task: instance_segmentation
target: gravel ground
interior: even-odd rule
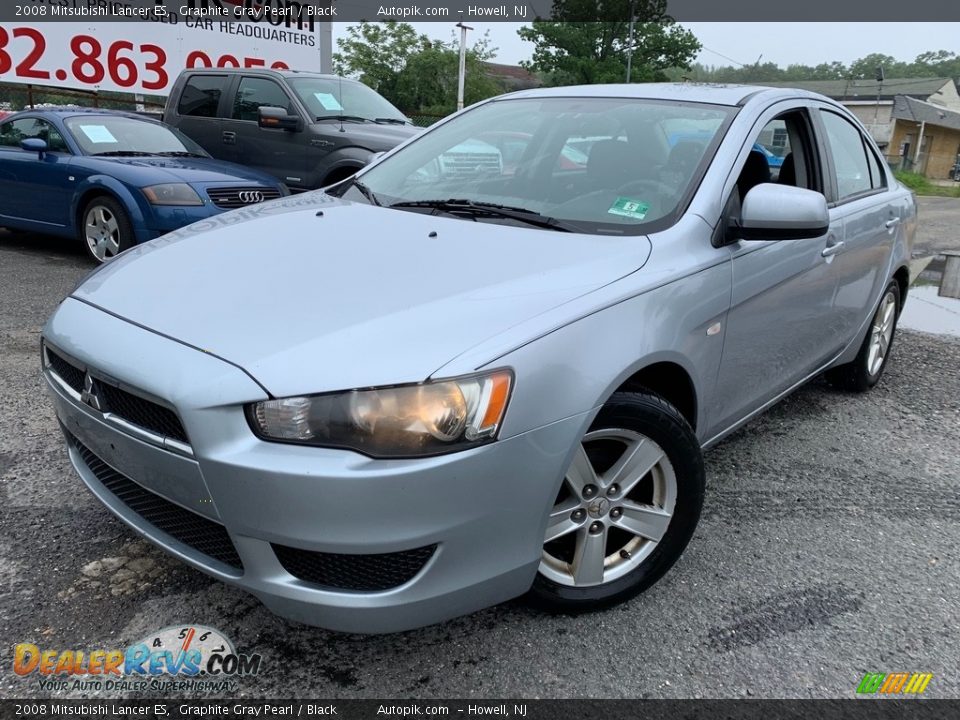
[[[288,623],[269,614],[256,600],[174,561],[137,537],[91,498],[72,471],[38,372],[38,332],[43,320],[90,267],[72,242],[0,234],[0,444],[0,697],[46,696],[35,680],[12,674],[12,645],[23,641],[60,649],[120,647],[164,626],[189,622],[218,627],[243,651],[263,654],[261,675],[241,681],[236,695],[287,697],[812,697],[851,697],[864,672],[922,671],[935,673],[926,696],[960,697],[957,669],[960,623],[960,341],[902,331],[883,382],[866,396],[844,395],[814,381],[707,455],[708,482],[704,518],[689,548],[675,569],[649,592],[617,610],[578,618],[542,616],[517,601],[421,631],[378,637],[346,636]],[[925,225],[921,240],[930,251],[943,249]],[[955,214],[938,219],[947,238],[956,225]],[[949,211],[925,209],[923,221]]]

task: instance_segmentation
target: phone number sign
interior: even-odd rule
[[[180,71],[187,68],[259,68],[321,70],[320,36],[315,22],[284,24],[169,14],[159,21],[115,22],[44,22],[42,16],[32,22],[0,24],[0,82],[29,84],[87,90],[98,90],[167,95]]]

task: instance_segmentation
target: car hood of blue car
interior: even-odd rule
[[[220,357],[245,369],[276,397],[424,380],[454,357],[512,327],[637,271],[651,254],[650,240],[643,236],[596,236],[442,217],[339,200],[317,191],[217,215],[125,252],[99,270],[73,292],[74,297],[154,331]]]
[[[111,176],[128,183],[139,186],[175,182],[198,183],[230,183],[245,182],[250,184],[276,186],[278,182],[266,174],[232,163],[206,158],[189,158],[154,156],[120,157],[107,157],[85,156],[77,161],[91,170]]]

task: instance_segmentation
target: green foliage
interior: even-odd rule
[[[748,82],[753,83],[769,81],[810,80],[871,80],[875,79],[878,67],[882,67],[886,78],[923,78],[940,77],[957,79],[960,75],[960,56],[950,50],[922,52],[913,62],[898,61],[892,56],[880,53],[872,53],[847,65],[837,61],[821,63],[815,66],[795,64],[782,68],[773,63],[755,64],[739,66],[708,66],[696,62],[686,73],[670,72],[672,79],[680,79],[679,74],[695,81],[712,82]]]
[[[521,64],[530,69],[542,73],[548,85],[588,84],[625,81],[629,41],[630,0],[555,0],[553,21],[535,20],[532,25],[518,29],[519,36],[536,44],[532,60]],[[634,33],[631,80],[639,82],[669,79],[666,72],[670,68],[686,68],[702,47],[692,33],[678,25],[666,15],[666,0],[634,0],[633,11],[636,22]],[[582,17],[596,12],[603,22],[564,22],[565,17]]]
[[[364,21],[347,28],[347,37],[338,40],[339,51],[333,55],[334,71],[345,76],[354,77],[389,99],[395,92],[398,75],[412,56],[429,46],[429,41],[425,35],[418,35],[411,24],[392,21],[373,23]]]
[[[356,78],[376,90],[396,106],[409,113],[448,114],[456,110],[459,58],[459,38],[452,38],[449,42],[431,41],[424,35],[418,35],[410,24],[393,21],[381,23],[362,22],[347,29],[348,37],[338,40],[339,52],[334,55],[334,68],[339,73]],[[465,105],[502,93],[503,89],[485,73],[484,63],[493,57],[495,49],[490,47],[488,35],[484,35],[466,51]]]
[[[928,195],[948,197],[960,197],[960,186],[945,186],[933,184],[929,179],[918,173],[896,170],[894,174],[897,180],[905,186],[919,195]]]

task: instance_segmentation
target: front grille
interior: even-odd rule
[[[58,376],[68,385],[78,393],[83,391],[85,374],[83,370],[75,366],[58,354],[47,347],[46,352],[51,369]]]
[[[240,188],[211,188],[207,190],[207,195],[216,206],[222,209],[235,209],[282,197],[280,192],[276,188],[262,187],[242,187]]]
[[[101,401],[101,410],[118,416],[129,422],[161,435],[183,442],[188,443],[186,432],[178,416],[172,410],[111,385],[97,381],[96,386],[97,393]]]
[[[239,570],[243,569],[242,562],[225,528],[220,524],[189,511],[145,489],[109,466],[68,431],[63,429],[68,441],[76,450],[84,463],[107,490],[134,512],[155,528],[178,541],[215,560]]]
[[[100,412],[110,413],[130,423],[160,435],[185,443],[189,442],[186,432],[177,414],[170,409],[97,379],[93,389],[100,402]],[[46,346],[46,351],[51,370],[77,392],[82,393],[84,389],[85,371]]]
[[[402,585],[414,577],[425,565],[436,549],[436,544],[406,551],[381,554],[338,554],[309,551],[276,544],[271,545],[282,566],[292,575],[302,580],[329,588],[359,591],[383,591]]]

